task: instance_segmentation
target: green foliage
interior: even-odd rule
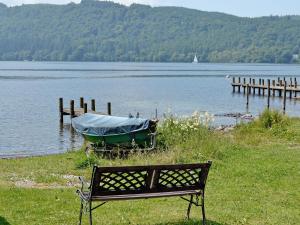
[[[94,154],[89,154],[89,156],[85,158],[78,160],[76,164],[76,168],[79,169],[84,169],[92,167],[95,165],[99,164],[99,162],[97,158]]]
[[[158,128],[158,147],[161,149],[165,149],[168,153],[174,157],[173,160],[177,162],[188,162],[192,157],[195,162],[210,159],[217,159],[221,158],[224,148],[228,147],[228,142],[220,138],[218,134],[213,131],[208,129],[208,126],[213,119],[213,117],[207,113],[202,115],[196,112],[192,116],[186,117],[177,117],[169,115],[164,119]]]
[[[269,129],[277,129],[279,128],[285,131],[289,122],[288,117],[287,117],[283,114],[277,110],[269,110],[267,109],[263,111],[258,120],[262,127]]]
[[[44,4],[26,5],[15,7],[6,7],[0,4],[0,60],[18,60],[97,61],[132,61],[191,62],[196,52],[199,60],[205,62],[250,62],[283,63],[297,62],[292,54],[299,54],[300,42],[300,21],[299,16],[286,16],[282,17],[276,16],[256,18],[244,18],[213,12],[207,12],[176,7],[152,7],[144,5],[134,4],[128,7],[110,2],[103,2],[91,0],[84,0],[80,4],[54,5]]]

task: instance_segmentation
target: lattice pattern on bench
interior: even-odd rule
[[[200,177],[199,176],[201,169],[197,168],[198,169],[186,169],[166,170],[162,170],[161,169],[159,178],[158,185],[161,188],[170,188],[189,187],[194,186],[198,184],[199,185],[200,180],[199,182]]]
[[[146,177],[148,176],[148,172],[146,171],[133,171],[129,172],[124,172],[102,173],[100,182],[99,187],[101,191],[110,192],[114,192],[133,191],[140,191],[145,189],[146,185]]]

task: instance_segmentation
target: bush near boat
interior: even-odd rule
[[[208,178],[206,200],[208,224],[218,225],[233,224],[300,224],[299,207],[300,195],[299,191],[300,149],[300,119],[287,117],[277,112],[265,110],[259,118],[252,122],[240,125],[230,132],[220,132],[208,129],[204,123],[200,123],[196,126],[195,117],[184,118],[168,117],[159,127],[160,137],[158,141],[160,150],[149,154],[135,154],[126,159],[115,159],[111,160],[94,157],[87,158],[83,151],[75,151],[59,155],[5,160],[0,160],[0,224],[77,224],[79,208],[79,198],[74,194],[78,184],[77,176],[84,175],[87,179],[91,174],[91,165],[95,163],[102,165],[132,165],[193,162],[202,162],[210,158],[214,162]],[[200,212],[197,208],[192,208],[192,220],[187,222],[184,218],[187,203],[178,198],[116,202],[110,203],[94,212],[95,224],[123,224],[188,225],[199,224]],[[86,223],[88,217],[84,217]]]

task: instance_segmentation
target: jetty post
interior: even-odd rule
[[[87,107],[88,107],[86,102],[85,104],[84,102],[84,114],[87,113]]]
[[[275,89],[276,83],[275,82],[277,81],[273,80],[272,81],[272,96],[275,97]]]
[[[63,98],[59,98],[59,109],[60,119],[60,123],[63,123],[63,115],[64,117],[63,108]]]
[[[95,99],[92,99],[91,102],[91,109],[92,111],[96,111],[96,105],[95,107],[96,103],[95,105]]]
[[[239,82],[238,89],[238,93],[240,93],[241,89],[241,77],[238,77],[238,84]]]
[[[250,92],[249,84],[247,84],[246,89],[246,97],[247,95],[246,100],[246,104],[248,110],[249,104],[249,93],[250,95],[249,91]]]
[[[80,97],[80,108],[84,108],[84,98],[82,97]]]
[[[261,78],[259,78],[258,85],[259,83],[258,94],[260,97],[261,93]]]
[[[232,79],[232,82],[234,85],[232,85],[233,89],[233,93],[235,93],[235,78],[234,76]]]
[[[267,83],[268,87],[267,85],[268,90],[267,103],[267,108],[270,109],[270,94],[271,96],[270,89],[270,78],[269,80],[268,78]]]
[[[243,92],[245,95],[246,91],[246,78],[243,78]]]
[[[297,87],[297,80],[295,77],[294,84],[294,89],[295,87],[294,95],[295,99],[297,96],[297,89],[296,91]]]
[[[286,109],[286,87],[287,83],[288,82],[284,81],[284,93],[283,106],[283,113],[285,113]]]
[[[265,95],[265,86],[264,88],[265,84],[265,80],[263,78],[262,81],[263,89],[262,87],[263,95],[264,97]]]
[[[110,115],[111,115],[111,102],[108,102],[107,105],[107,114]]]
[[[252,84],[253,88],[253,95],[257,94],[256,93],[255,86],[256,81],[255,83],[255,79],[253,79],[253,86]]]
[[[73,118],[75,117],[74,101],[75,100],[70,100],[70,117]]]

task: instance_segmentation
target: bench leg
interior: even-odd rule
[[[193,195],[191,195],[190,201],[188,206],[187,213],[187,218],[189,221],[190,217],[190,212],[193,202],[192,204],[193,200]]]
[[[79,218],[79,225],[81,225],[82,220],[83,206],[83,202],[81,201],[80,211]]]
[[[204,191],[201,196],[201,201],[202,215],[202,224],[205,225],[206,223],[205,209],[204,198]]]
[[[90,225],[92,225],[92,201],[90,201],[89,204],[89,221]]]

